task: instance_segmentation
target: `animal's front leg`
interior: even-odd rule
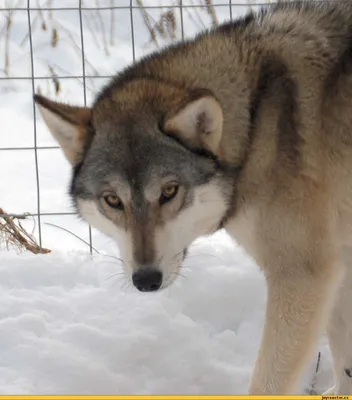
[[[281,258],[281,265],[270,267],[270,271],[266,273],[268,288],[268,298],[264,331],[260,348],[249,390],[250,394],[293,394],[297,389],[297,384],[302,370],[311,357],[314,346],[326,321],[336,284],[337,268],[332,259],[325,259],[320,258],[303,260],[299,255],[288,251],[287,258]]]

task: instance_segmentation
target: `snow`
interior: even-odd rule
[[[242,394],[246,391],[260,341],[265,311],[266,289],[263,275],[253,261],[222,232],[199,240],[193,245],[182,272],[182,276],[169,288],[157,293],[138,293],[121,273],[118,248],[112,241],[93,229],[93,246],[100,251],[91,256],[87,245],[67,232],[48,224],[54,224],[69,230],[84,240],[89,241],[88,227],[74,215],[46,215],[52,213],[72,213],[67,191],[70,169],[59,149],[38,150],[40,204],[43,244],[53,250],[50,255],[19,254],[2,248],[0,254],[0,394]],[[82,74],[82,62],[70,39],[80,46],[78,12],[73,9],[68,11],[54,11],[52,21],[45,12],[48,28],[46,32],[37,27],[33,31],[35,77],[49,76],[49,80],[35,79],[35,89],[41,88],[43,94],[64,101],[83,103],[82,81],[76,78],[61,79],[62,90],[56,97],[47,67],[52,65],[58,73],[72,76]],[[12,213],[37,212],[35,155],[33,150],[0,151],[0,206]],[[0,148],[34,146],[33,131],[32,80],[0,80],[0,117],[1,121]],[[87,74],[110,75],[132,61],[130,12],[127,8],[116,10],[116,44],[109,48],[110,55],[106,56],[103,46],[99,47],[85,24],[85,50],[88,61]],[[29,43],[21,44],[27,29],[27,11],[19,11],[14,15],[11,42],[10,77],[31,77]],[[332,385],[330,352],[323,336],[302,382],[302,393],[314,387],[318,393]],[[137,59],[154,48],[144,28],[139,11],[135,8],[133,15]],[[57,146],[37,113],[38,146]],[[107,78],[87,78],[87,98],[88,104]],[[189,12],[184,12],[185,36],[190,36],[200,29],[192,21]],[[60,40],[57,49],[50,46],[50,32],[54,27],[58,28]],[[38,238],[38,219],[34,217],[26,222],[26,227]],[[54,0],[53,5],[77,7],[77,0]],[[219,21],[229,18],[229,7],[218,7]],[[148,5],[169,4],[173,1],[148,0]],[[109,11],[103,11],[102,16],[109,32]],[[8,5],[26,6],[26,1],[10,0]],[[232,8],[234,16],[247,10],[244,6]],[[315,373],[318,350],[321,354],[319,373]],[[129,6],[129,0],[114,0],[118,6]],[[5,20],[5,12],[0,10],[0,30]],[[94,11],[84,10],[86,24]],[[85,7],[96,5],[94,0],[85,0]],[[161,10],[153,9],[151,13],[157,18]],[[202,13],[204,24],[209,25],[207,15]],[[3,55],[4,43],[0,37],[0,50]],[[37,12],[31,11],[33,21]],[[111,3],[101,0],[102,6]],[[0,77],[5,75],[0,68]],[[214,3],[225,4],[223,0]]]
[[[90,256],[87,252],[74,250],[69,252],[55,251],[51,256],[36,256],[29,254],[2,253],[0,266],[0,390],[2,394],[194,394],[245,394],[259,342],[263,322],[266,290],[263,278],[252,261],[222,233],[215,237],[197,242],[185,263],[184,278],[180,277],[173,286],[158,293],[139,294],[124,280],[114,259],[103,255]],[[330,380],[330,364],[326,344],[321,343],[322,354],[321,367],[316,388],[322,391]],[[307,372],[305,388],[310,385],[317,360],[313,360],[311,369]]]

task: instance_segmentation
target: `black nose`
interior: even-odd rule
[[[140,291],[144,292],[155,291],[159,289],[162,283],[162,273],[154,269],[145,268],[147,269],[142,269],[137,272],[133,273],[132,279],[134,286]]]

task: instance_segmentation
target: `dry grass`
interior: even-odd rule
[[[0,244],[4,243],[7,249],[13,248],[19,251],[27,250],[35,254],[46,254],[51,252],[51,250],[41,247],[36,241],[33,235],[27,232],[25,228],[24,228],[20,222],[28,217],[25,215],[11,216],[6,213],[1,207],[0,210]]]
[[[140,8],[140,10],[144,24],[150,35],[151,42],[159,49],[161,46],[158,39],[163,39],[173,41],[181,39],[182,34],[178,26],[178,14],[182,6],[182,0],[175,0],[174,6],[175,5],[179,7],[168,8],[160,14],[159,19],[155,20],[145,7],[144,0],[136,0],[137,4]],[[191,4],[199,7],[194,7],[192,13],[185,7],[185,11],[189,14],[190,19],[201,28],[205,28],[206,24],[204,22],[204,16],[210,17],[211,25],[214,27],[219,24],[215,6],[214,5],[212,0],[194,0]]]

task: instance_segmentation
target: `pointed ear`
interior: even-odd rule
[[[219,145],[222,133],[223,121],[223,115],[221,107],[217,100],[213,96],[207,95],[189,102],[179,111],[174,115],[167,119],[165,126],[166,131],[174,132],[181,139],[193,147],[204,148],[217,155],[219,149]]]
[[[91,109],[86,107],[80,107],[70,106],[65,104],[52,101],[40,95],[35,95],[34,100],[37,104],[43,118],[50,131],[61,147],[66,157],[72,165],[77,165],[82,159],[86,147],[92,137],[91,118]]]

